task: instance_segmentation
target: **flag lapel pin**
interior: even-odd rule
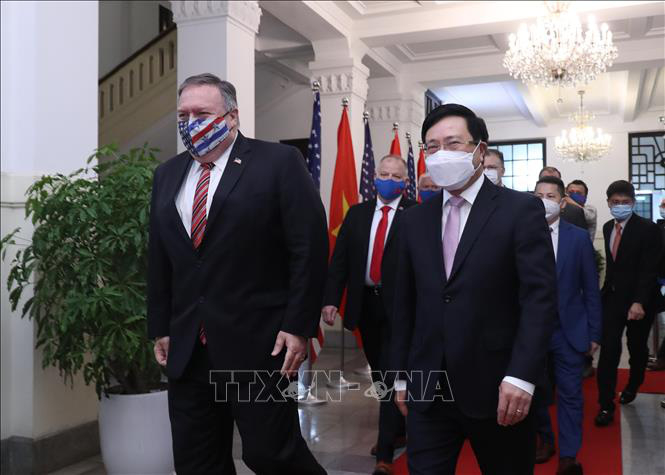
[[[235,158],[234,160],[234,164],[235,163],[239,165],[242,163],[241,159],[237,158]]]

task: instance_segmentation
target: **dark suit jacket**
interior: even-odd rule
[[[376,199],[352,206],[348,211],[338,235],[330,264],[324,297],[323,305],[332,305],[339,307],[345,287],[347,290],[347,297],[344,315],[344,327],[350,330],[355,330],[361,316],[371,227],[376,205]],[[382,294],[387,312],[391,311],[397,267],[397,256],[395,243],[399,221],[403,210],[417,204],[416,202],[403,197],[400,201],[388,233],[381,264]]]
[[[394,370],[404,371],[410,397],[427,400],[433,397],[435,381],[426,382],[430,372],[446,369],[454,399],[463,413],[473,418],[495,418],[498,404],[498,388],[504,376],[511,376],[536,384],[545,383],[545,358],[557,316],[556,270],[551,240],[542,201],[532,195],[495,186],[486,178],[471,209],[459,244],[449,280],[445,277],[442,246],[442,193],[403,213],[400,225],[399,260],[393,326]],[[430,403],[409,403],[415,410],[425,410]],[[423,388],[417,380],[419,372],[424,375]]]
[[[202,321],[205,327],[210,357],[214,370],[280,369],[285,351],[277,357],[270,357],[278,331],[309,337],[316,335],[327,265],[328,245],[325,212],[318,193],[306,169],[301,154],[293,147],[245,138],[239,133],[213,199],[202,244],[195,250],[175,206],[175,198],[193,160],[187,152],[180,154],[158,167],[154,176],[151,210],[148,289],[148,331],[150,338],[170,336],[167,373],[170,378],[179,378],[189,360]]]
[[[606,271],[602,294],[604,298],[613,297],[611,309],[606,305],[605,310],[627,315],[628,310],[632,304],[636,302],[641,303],[646,312],[653,312],[661,308],[663,298],[660,293],[657,281],[663,248],[663,239],[661,231],[655,223],[638,215],[633,213],[624,228],[617,252],[617,260],[613,259],[610,247],[611,234],[616,220],[610,220],[603,225],[603,233],[605,242],[606,264]]]
[[[602,332],[602,312],[598,273],[596,268],[594,252],[588,233],[560,219],[557,256],[558,296],[559,321],[563,332],[568,342],[579,352],[585,352],[589,350],[591,340],[600,344]]]
[[[588,224],[585,217],[583,209],[573,205],[568,204],[561,210],[560,217],[567,222],[585,230],[588,230]]]

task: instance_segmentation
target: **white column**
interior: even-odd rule
[[[212,73],[234,85],[237,91],[240,122],[240,129],[245,136],[254,137],[255,131],[255,38],[258,31],[261,13],[257,1],[218,1],[188,0],[171,2],[178,33],[178,56],[177,63],[178,85],[189,76],[207,72]],[[185,150],[178,140],[179,151]]]
[[[23,228],[21,236],[29,240],[32,234],[32,226],[25,218],[25,190],[39,175],[58,172],[66,174],[85,166],[86,159],[97,146],[98,20],[98,2],[24,2],[1,2],[1,141],[1,190],[0,207],[2,236],[19,226]],[[96,419],[97,399],[93,388],[86,387],[80,377],[75,380],[73,389],[64,384],[56,369],[41,370],[41,354],[35,350],[35,331],[32,321],[20,318],[20,312],[11,312],[6,287],[8,264],[14,251],[11,247],[2,265],[1,282],[1,438],[16,436],[35,438]]]
[[[349,58],[312,61],[309,66],[313,80],[318,80],[321,86],[322,150],[321,181],[321,197],[327,211],[329,209],[330,197],[337,153],[337,132],[342,112],[342,99],[347,97],[349,101],[348,112],[355,159],[357,181],[359,181],[363,155],[364,135],[363,115],[367,94],[367,78],[370,70],[358,60]]]
[[[370,125],[374,150],[374,155],[376,160],[389,153],[390,147],[393,137],[393,125],[396,121],[399,125],[399,138],[403,159],[407,158],[408,148],[406,133],[410,133],[417,166],[418,150],[418,144],[422,123],[424,119],[425,88],[417,83],[403,81],[398,77],[369,79],[369,90],[367,104],[367,109],[370,115]]]

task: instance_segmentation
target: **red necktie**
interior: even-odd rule
[[[383,214],[376,231],[373,247],[372,257],[370,265],[370,279],[377,285],[381,280],[381,265],[387,228],[388,228],[388,214],[391,209],[389,206],[383,206],[381,210]]]
[[[215,164],[210,163],[201,163],[201,174],[197,183],[193,204],[192,212],[191,237],[194,248],[198,249],[202,241],[207,223],[207,201],[210,178],[210,171]],[[207,339],[202,322],[199,331],[199,339],[203,345],[207,345]]]
[[[617,254],[622,234],[622,228],[620,224],[621,223],[616,223],[615,226],[615,237],[611,251],[612,253],[613,260],[616,261]]]

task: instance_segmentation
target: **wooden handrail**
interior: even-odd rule
[[[161,32],[154,38],[115,67],[101,78],[99,80],[98,84],[100,85],[107,79],[112,76],[133,60],[151,47],[177,28],[175,24],[170,27],[166,29]]]

